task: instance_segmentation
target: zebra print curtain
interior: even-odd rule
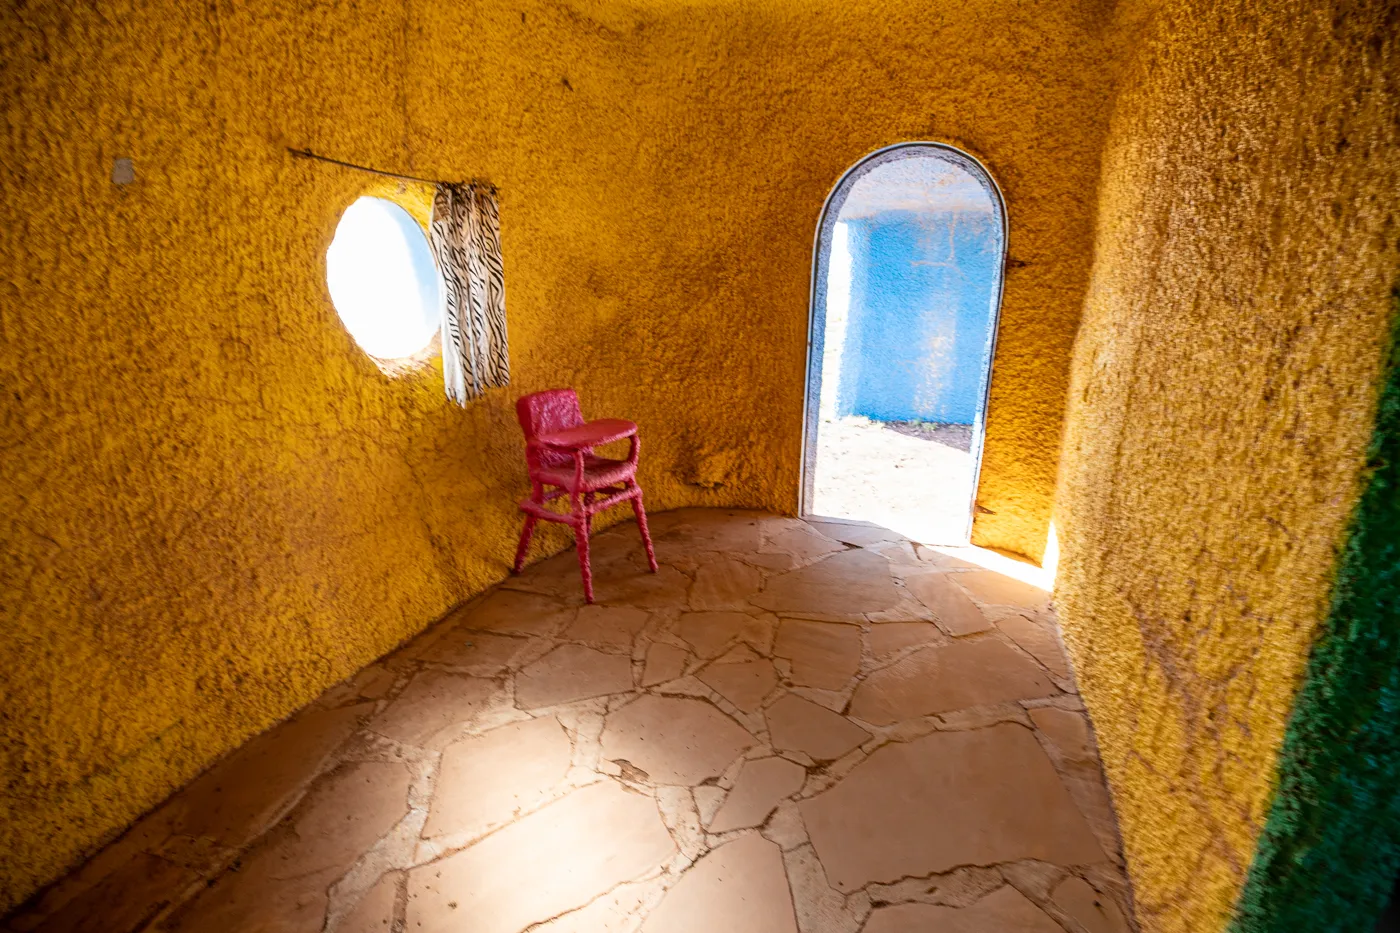
[[[442,349],[446,394],[461,405],[481,395],[486,388],[506,386],[510,379],[497,195],[494,187],[483,184],[439,184],[433,202],[431,225],[431,244],[442,279]]]

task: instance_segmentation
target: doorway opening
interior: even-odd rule
[[[873,153],[848,170],[827,198],[818,228],[814,252],[801,507],[803,516],[877,523],[926,544],[966,544],[969,540],[1002,289],[1008,233],[1001,191],[985,168],[973,156],[942,143],[902,143]]]

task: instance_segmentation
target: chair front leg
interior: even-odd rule
[[[634,479],[631,484],[636,493],[632,499],[633,509],[644,545],[648,561],[650,572],[657,574],[658,568],[652,540],[650,535],[640,487],[636,484]]]
[[[591,531],[591,522],[585,502],[592,497],[583,491],[584,482],[585,452],[581,450],[575,450],[575,481],[570,491],[571,507],[571,523],[574,529],[579,562],[586,602],[590,604],[594,602],[589,546],[589,539]]]
[[[519,542],[512,571],[516,575],[520,574],[523,570],[537,520],[535,516],[527,513],[524,525]]]
[[[575,535],[578,558],[586,603],[590,604],[594,602],[590,557],[589,530],[585,524],[579,523],[574,526]]]
[[[524,564],[538,519],[531,513],[527,512],[525,521],[520,538],[514,563],[512,569],[512,573],[518,575],[523,571]],[[532,480],[531,487],[531,501],[538,504],[544,504],[544,490],[542,484]]]

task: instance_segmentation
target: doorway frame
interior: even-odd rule
[[[970,542],[981,472],[986,420],[989,404],[1009,253],[1009,226],[1004,194],[992,173],[978,157],[948,143],[933,141],[905,141],[874,150],[850,166],[839,178],[824,201],[814,235],[811,272],[801,463],[798,515],[805,519],[861,524],[859,520],[817,515],[813,509],[823,355],[825,347],[825,327],[831,234],[854,183],[880,165],[917,157],[931,150],[971,174],[991,197],[1001,233],[1001,254],[993,301],[985,381],[974,424],[970,451],[973,455],[972,491],[962,543]]]

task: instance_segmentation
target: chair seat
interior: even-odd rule
[[[573,529],[586,603],[594,602],[589,542],[593,517],[606,510],[629,502],[636,518],[651,574],[659,571],[642,501],[642,492],[635,479],[639,449],[638,426],[622,418],[585,422],[575,391],[563,388],[531,393],[516,400],[516,413],[526,441],[526,463],[532,486],[531,497],[518,503],[526,517],[511,572],[522,572],[535,526],[540,521],[568,524]],[[592,452],[596,447],[630,438],[628,458],[622,460],[598,456]]]
[[[578,492],[591,492],[611,486],[633,478],[637,467],[634,463],[602,457],[590,453],[584,455],[584,473],[583,484]],[[575,468],[572,462],[554,467],[542,467],[531,471],[532,478],[538,482],[572,491],[575,480]]]

